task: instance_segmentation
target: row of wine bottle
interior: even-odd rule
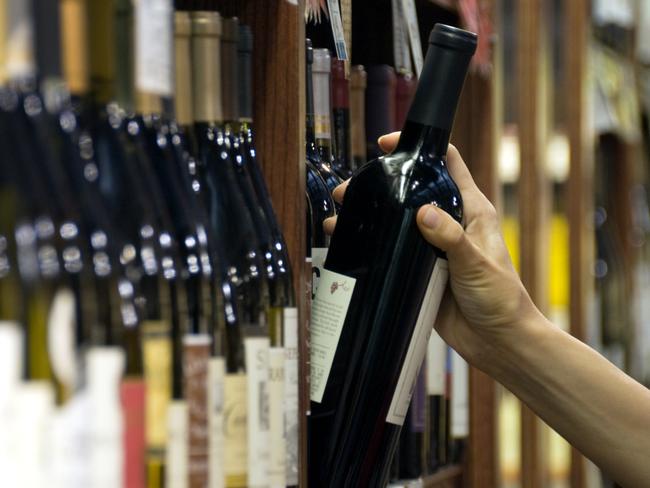
[[[405,479],[416,479],[460,458],[468,427],[467,366],[457,354],[447,348],[432,328],[447,280],[446,256],[426,243],[415,226],[415,212],[423,203],[435,203],[461,222],[462,199],[446,168],[445,157],[457,104],[470,59],[476,47],[476,35],[449,26],[437,25],[431,33],[429,49],[417,88],[412,76],[400,75],[398,85],[393,68],[382,66],[368,68],[366,102],[368,158],[378,156],[379,147],[370,138],[403,126],[402,135],[395,151],[354,169],[345,165],[338,150],[331,152],[330,117],[338,124],[337,105],[330,107],[330,93],[338,91],[340,62],[332,62],[327,49],[313,49],[309,40],[306,47],[307,122],[306,127],[307,219],[307,269],[311,269],[310,372],[310,410],[308,420],[309,484],[315,487],[378,487]],[[353,171],[342,206],[332,198],[333,191]],[[338,214],[338,221],[332,239],[323,231],[323,221]],[[371,127],[383,124],[388,129],[371,136]],[[363,73],[363,67],[352,67],[352,75]],[[336,136],[335,145],[345,138]]]
[[[272,487],[298,485],[298,319],[286,246],[256,156],[252,118],[252,36],[250,28],[192,1],[177,2],[176,12],[170,0],[32,0],[1,0],[0,21],[0,195],[0,466],[3,486],[22,487]]]

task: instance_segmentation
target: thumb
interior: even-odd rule
[[[462,226],[445,211],[433,205],[425,205],[418,210],[417,217],[417,224],[423,236],[428,242],[446,253],[450,256],[455,255],[459,257],[468,256],[474,251],[472,243],[468,239]]]

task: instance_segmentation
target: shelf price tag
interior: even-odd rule
[[[343,26],[341,13],[338,0],[327,0],[328,8],[334,41],[336,50],[337,58],[344,61],[348,61],[348,55]]]
[[[401,73],[412,73],[412,66],[409,48],[409,40],[406,27],[406,23],[402,7],[402,0],[392,0],[393,38],[393,50],[395,66],[396,70]]]
[[[410,41],[412,55],[415,66],[416,74],[419,78],[423,65],[423,55],[417,16],[416,8],[414,0],[402,0],[402,11],[405,18],[408,34]]]

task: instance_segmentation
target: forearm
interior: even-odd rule
[[[624,374],[595,351],[566,333],[553,326],[540,315],[529,320],[497,345],[491,360],[484,368],[516,395],[562,436],[624,486],[629,487],[650,486],[650,391]]]

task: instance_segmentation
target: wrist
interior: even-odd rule
[[[518,312],[508,321],[498,327],[491,328],[483,333],[482,342],[475,363],[479,368],[502,383],[508,383],[507,378],[519,372],[527,360],[525,356],[536,346],[546,341],[550,332],[555,328],[533,303],[526,291],[522,287],[522,296]]]

